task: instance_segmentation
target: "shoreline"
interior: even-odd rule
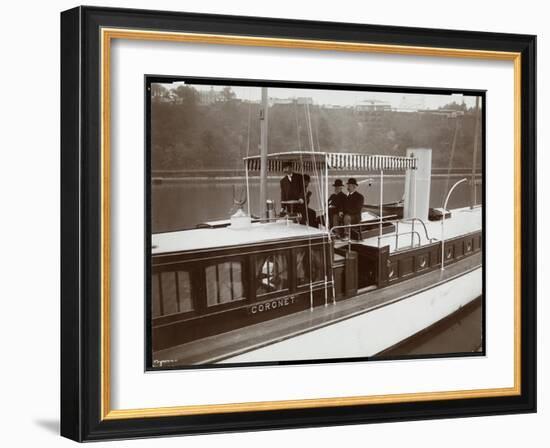
[[[189,176],[165,176],[153,175],[151,179],[153,183],[172,182],[206,181],[246,181],[246,176],[209,176],[205,175]],[[457,173],[440,173],[432,174],[432,178],[438,179],[443,178],[472,177],[472,173],[461,172]],[[405,174],[385,174],[383,179],[400,179],[405,177]],[[380,174],[374,174],[370,175],[354,175],[358,179],[366,179],[371,178],[376,179],[380,178]],[[345,172],[340,175],[329,175],[329,179],[334,179],[349,176]],[[277,181],[282,177],[280,176],[268,176],[268,180]],[[249,180],[259,181],[260,177],[258,176],[248,176]],[[482,173],[480,172],[475,174],[476,178],[482,178]]]

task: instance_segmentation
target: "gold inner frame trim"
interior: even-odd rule
[[[421,402],[425,401],[512,396],[521,394],[521,323],[520,319],[521,305],[521,173],[521,53],[464,49],[377,44],[295,39],[270,38],[230,35],[166,32],[131,29],[101,28],[101,212],[101,353],[101,419],[105,420],[209,414],[294,409],[390,403]],[[111,409],[110,326],[110,127],[110,51],[112,39],[123,39],[223,45],[227,45],[334,51],[376,53],[400,55],[465,58],[514,61],[514,208],[515,212],[514,231],[514,387],[450,391],[343,397],[272,401],[127,409]]]

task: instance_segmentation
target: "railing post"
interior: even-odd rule
[[[396,236],[395,249],[397,252],[399,245],[398,247],[399,231],[399,221],[397,221],[396,224]]]
[[[447,211],[447,204],[451,194],[458,185],[462,183],[467,181],[467,178],[463,178],[455,183],[451,188],[448,193],[443,206],[442,217],[441,240],[441,270],[444,271],[444,250],[445,240],[444,229],[445,215]]]
[[[247,206],[248,216],[251,217],[251,210],[250,191],[249,183],[248,164],[248,160],[246,160],[245,165],[245,176],[247,200]]]
[[[379,212],[380,216],[379,217],[379,236],[383,235],[382,234],[382,228],[383,208],[383,170],[380,170],[380,199]]]
[[[444,248],[445,244],[444,225],[445,215],[445,211],[444,209],[442,217],[441,234],[441,271],[445,270],[444,265]]]

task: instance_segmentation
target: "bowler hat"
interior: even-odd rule
[[[343,185],[343,183],[341,179],[336,179],[333,185],[333,187],[342,187]]]
[[[349,178],[347,182],[347,184],[351,184],[357,186],[358,186],[358,184],[355,178]]]

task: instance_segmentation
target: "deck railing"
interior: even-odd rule
[[[414,240],[415,234],[418,238],[418,245],[422,245],[422,239],[420,233],[415,228],[415,223],[419,222],[423,228],[426,239],[430,244],[438,240],[429,236],[425,222],[419,218],[412,218],[390,219],[388,218],[396,218],[398,215],[388,215],[379,217],[379,219],[368,223],[363,223],[335,226],[330,228],[330,232],[334,234],[334,230],[344,229],[350,237],[352,228],[363,227],[367,225],[378,224],[380,225],[380,229],[378,237],[378,248],[380,248],[380,243],[383,238],[395,238],[395,251],[399,251],[399,237],[407,235],[411,235],[411,245],[406,247],[408,249],[414,247]],[[395,234],[387,235],[382,235],[382,224],[383,222],[394,224],[395,226]],[[399,232],[399,223],[406,223],[410,222],[412,227],[410,231],[404,232]],[[351,238],[348,237],[348,250],[351,250]]]
[[[418,238],[418,246],[420,246],[422,241],[419,232],[414,230],[407,232],[397,233],[397,228],[395,236],[393,235],[384,235],[378,236],[378,248],[380,248],[380,241],[385,238],[395,238],[395,250],[396,252],[399,248],[399,237],[402,236],[411,235],[411,245],[406,248],[413,248],[414,246],[414,236],[416,235]]]
[[[349,230],[348,235],[351,236],[351,229],[358,227],[364,227],[368,225],[379,224],[379,237],[382,236],[382,223],[387,222],[393,223],[393,220],[388,220],[388,218],[394,218],[398,216],[394,214],[392,215],[380,216],[379,219],[372,222],[366,223],[351,224],[345,225],[334,226],[329,229],[329,233],[333,234],[334,230]],[[351,238],[348,237],[348,250],[351,250]]]
[[[429,237],[429,236],[425,222],[419,218],[414,217],[412,218],[406,218],[399,220],[395,223],[396,225],[396,251],[398,247],[397,241],[398,227],[400,222],[404,223],[405,222],[411,222],[411,232],[415,232],[415,223],[418,222],[422,225],[426,239],[430,244],[438,239]],[[415,246],[414,245],[413,238],[411,235],[411,247]],[[419,240],[420,245],[421,240]],[[420,239],[420,234],[419,237]]]

